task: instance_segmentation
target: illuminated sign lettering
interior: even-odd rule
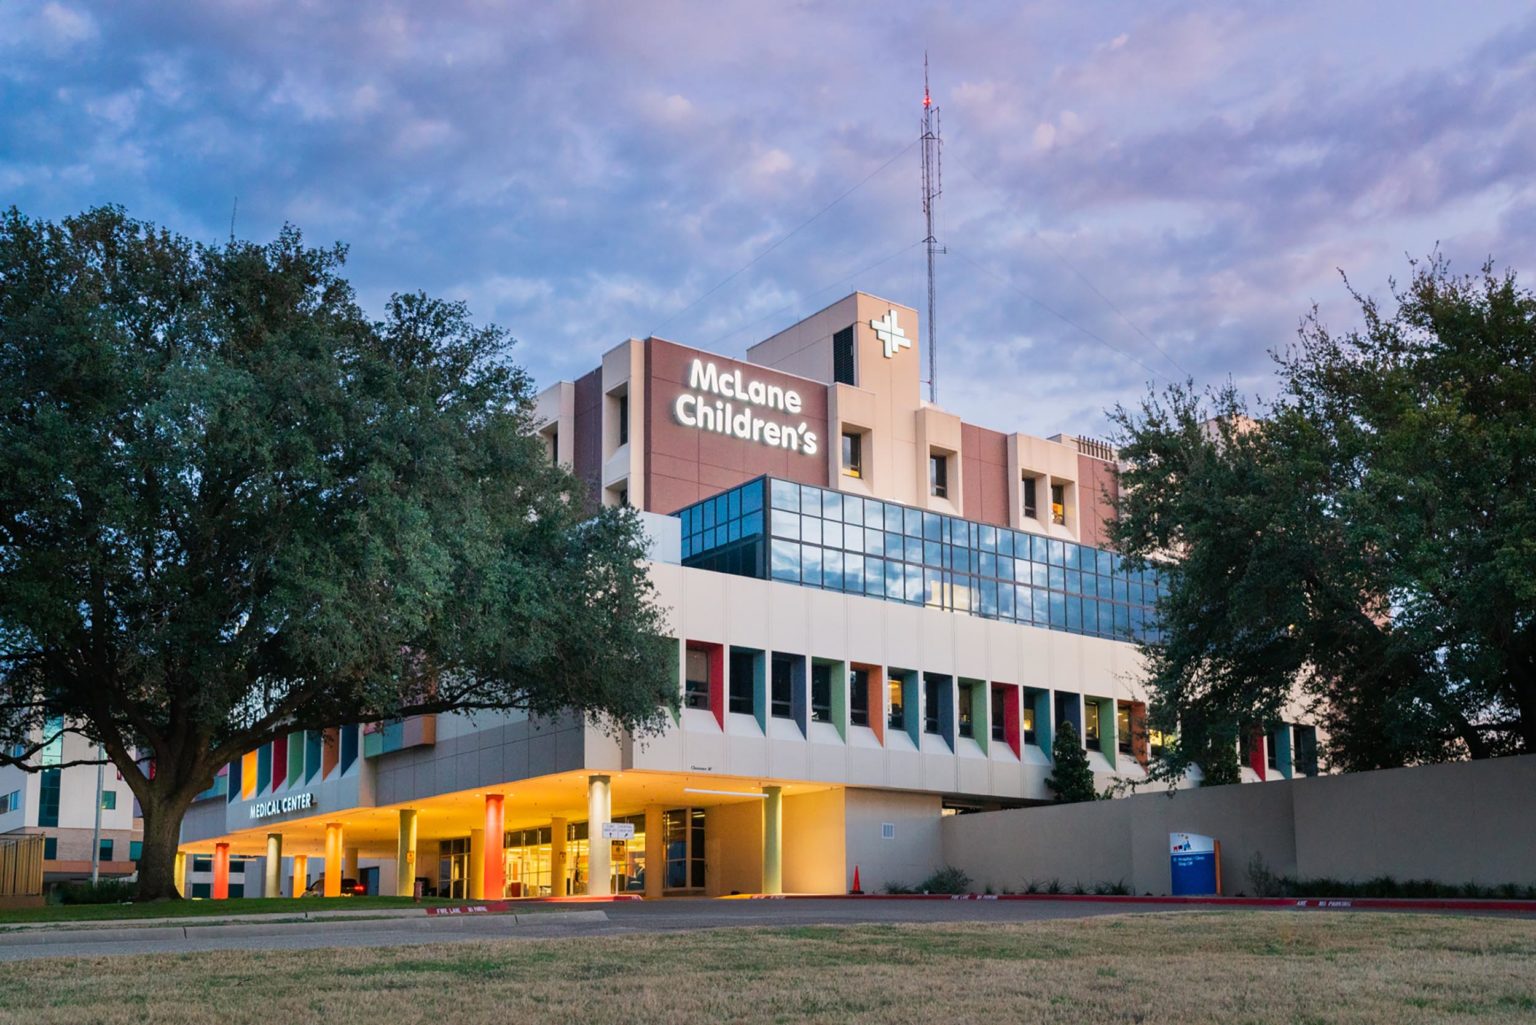
[[[764,410],[796,416],[803,410],[801,395],[793,389],[744,378],[740,368],[721,371],[711,362],[694,359],[691,365],[688,386],[694,391],[677,396],[673,406],[674,419],[683,426],[811,455],[818,452],[819,439],[804,420],[797,424],[765,420],[757,411]]]
[[[315,807],[315,797],[312,791],[258,801],[250,805],[250,818],[256,820],[303,810],[309,810]]]

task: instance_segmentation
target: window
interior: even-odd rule
[[[1038,745],[1036,729],[1035,709],[1032,701],[1026,699],[1022,713],[1022,728],[1024,744]]]
[[[98,855],[101,862],[109,862],[113,860],[114,840],[109,838],[100,839]]]
[[[552,465],[558,465],[559,437],[558,430],[549,433],[550,455],[550,460]]]
[[[854,327],[851,325],[833,334],[834,383],[856,385],[855,368]]]
[[[947,458],[940,454],[931,454],[929,462],[930,482],[930,494],[935,497],[947,498]]]
[[[730,656],[729,677],[729,712],[753,715],[755,680],[758,654],[753,652],[733,649]]]
[[[1024,517],[1033,519],[1038,518],[1037,491],[1037,481],[1034,477],[1024,478],[1022,485],[1022,500]]]
[[[890,710],[888,720],[889,728],[898,730],[905,729],[906,721],[903,699],[903,679],[893,674],[889,680],[888,687]]]
[[[972,711],[972,703],[974,691],[974,685],[969,683],[960,683],[958,690],[958,734],[963,737],[974,737],[974,727]]]
[[[857,726],[868,726],[870,721],[869,714],[869,670],[855,667],[849,672],[850,702],[850,723]]]
[[[1006,740],[1006,697],[1007,691],[1001,687],[993,687],[991,694],[991,720],[990,727],[992,740]]]
[[[924,733],[938,734],[940,730],[940,678],[931,675],[924,678]]]
[[[212,860],[211,856],[195,856],[192,860],[192,871],[196,873],[212,872]]]
[[[1131,704],[1127,702],[1120,702],[1117,707],[1116,723],[1117,733],[1117,750],[1123,754],[1131,754],[1133,749],[1132,738]]]
[[[44,860],[47,861],[57,860],[57,837],[46,837],[44,847]]]
[[[1085,701],[1084,706],[1084,728],[1083,732],[1085,745],[1087,749],[1095,751],[1102,751],[1100,724],[1100,705],[1095,701]]]
[[[811,669],[811,706],[812,720],[816,722],[832,722],[831,704],[832,676],[833,665],[828,663],[813,662]]]
[[[625,487],[618,490],[618,506],[627,508],[630,505],[629,492],[628,488]]]
[[[685,667],[685,706],[689,708],[708,709],[710,704],[709,653],[702,649],[688,648],[686,652]]]
[[[771,694],[771,716],[781,718],[791,718],[793,713],[794,660],[793,656],[774,654],[772,665]]]
[[[61,770],[57,768],[49,768],[40,772],[39,792],[38,825],[42,827],[57,827],[59,816],[61,777]]]
[[[115,810],[117,805],[117,792],[110,790],[103,790],[101,796],[102,810]]]
[[[130,860],[137,862],[142,857],[142,841],[130,841]]]
[[[19,810],[21,806],[21,792],[17,790],[5,795],[0,795],[0,814],[6,814],[13,811]]]
[[[1170,736],[1162,731],[1154,728],[1148,728],[1147,732],[1150,758],[1156,759],[1161,757],[1169,740]]]
[[[1292,727],[1292,757],[1294,773],[1306,776],[1314,776],[1318,774],[1317,742],[1316,727],[1296,725]]]
[[[1279,772],[1280,767],[1279,754],[1279,734],[1278,730],[1268,736],[1266,745],[1267,751],[1267,762],[1269,769]]]
[[[841,436],[842,446],[842,471],[843,475],[854,478],[862,478],[862,435],[857,432],[850,432],[844,431]]]
[[[1065,504],[1065,486],[1061,484],[1052,484],[1050,488],[1051,502],[1051,518],[1053,523],[1059,525],[1065,525],[1066,521]]]
[[[629,398],[627,393],[618,397],[617,404],[618,438],[618,445],[623,446],[629,443]]]

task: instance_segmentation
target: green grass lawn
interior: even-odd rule
[[[371,896],[342,898],[237,898],[220,901],[194,900],[139,904],[106,904],[52,905],[44,907],[0,909],[0,926],[37,922],[110,921],[149,918],[196,917],[270,913],[298,914],[322,910],[374,910],[465,903],[461,900],[424,899],[418,903],[409,897]]]
[[[702,1023],[775,1023],[977,1025],[1023,1022],[1076,1025],[1526,1025],[1536,1020],[1536,923],[1528,919],[1312,912],[1185,912],[1013,924],[875,925],[718,930],[297,951],[225,951],[193,954],[44,959],[0,966],[0,1025],[205,1025],[303,1025],[436,1025]]]

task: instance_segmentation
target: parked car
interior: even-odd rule
[[[359,896],[367,896],[367,885],[357,879],[347,878],[342,878],[340,889],[340,895],[344,897]],[[322,875],[311,882],[304,892],[304,896],[324,896],[325,881]]]

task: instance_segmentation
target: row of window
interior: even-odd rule
[[[114,840],[110,838],[103,838],[99,841],[98,852],[98,860],[102,862],[110,862],[114,860],[114,856],[117,849]],[[57,837],[46,837],[44,844],[44,860],[49,861],[57,860]],[[142,848],[142,841],[133,840],[129,844],[129,861],[137,862],[141,858]]]
[[[6,794],[0,795],[0,815],[19,810],[22,804],[22,793],[19,789]]]
[[[865,461],[868,449],[867,432],[846,429],[841,435],[841,471],[844,476],[861,480],[865,474]],[[950,487],[948,470],[952,454],[935,451],[929,455],[929,492],[932,497],[949,498]],[[1039,478],[1027,476],[1021,480],[1021,502],[1025,518],[1040,520],[1037,496]],[[1058,525],[1066,525],[1066,491],[1064,483],[1049,484],[1051,522]]]

